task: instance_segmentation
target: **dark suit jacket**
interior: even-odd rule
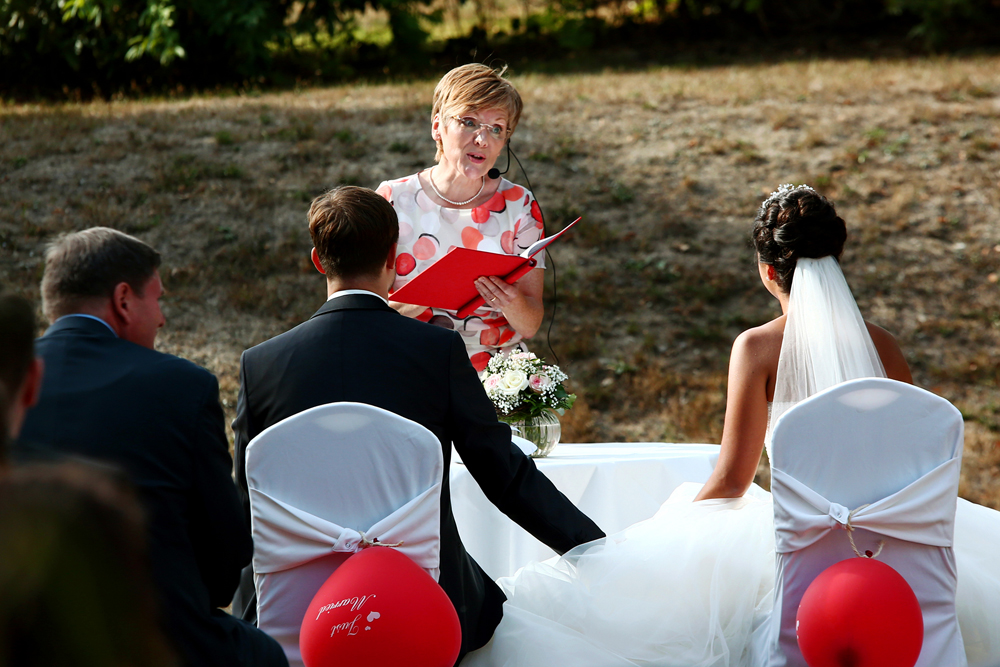
[[[151,573],[159,595],[165,630],[188,665],[211,667],[237,665],[237,654],[230,635],[216,619],[219,607],[229,605],[242,569],[252,558],[252,543],[230,472],[232,467],[215,376],[191,362],[119,339],[102,323],[82,317],[69,317],[54,324],[37,342],[37,353],[44,359],[45,371],[40,402],[28,414],[15,453],[23,459],[44,451],[110,462],[124,470],[137,489],[147,518]]]
[[[434,433],[441,442],[446,471],[441,498],[441,547],[440,584],[455,605],[462,627],[462,654],[486,644],[502,616],[503,593],[465,551],[452,514],[448,470],[452,443],[488,498],[509,517],[559,553],[605,535],[562,494],[512,442],[509,427],[499,421],[468,357],[460,334],[399,315],[375,295],[348,295],[328,301],[309,321],[243,353],[241,360],[239,397],[235,422],[236,476],[247,513],[249,508],[245,470],[245,446],[262,430],[305,409],[332,402],[351,401],[374,405],[421,424]],[[251,593],[242,589],[240,595],[249,601]]]

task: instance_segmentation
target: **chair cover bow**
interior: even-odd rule
[[[782,470],[772,467],[772,480],[777,553],[792,553],[814,544],[835,528],[848,529],[859,528],[897,539],[938,547],[951,547],[957,498],[954,492],[959,480],[961,458],[953,457],[894,494],[852,511],[842,505],[832,502]]]
[[[396,548],[437,578],[440,559],[438,513],[441,485],[440,481],[365,531],[361,531],[341,526],[283,502],[261,490],[250,488],[254,542],[253,570],[258,574],[284,571],[334,552],[353,553],[376,543],[397,544]]]

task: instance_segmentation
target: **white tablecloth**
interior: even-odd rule
[[[705,482],[718,457],[719,445],[656,443],[593,443],[589,444],[559,444],[549,457],[535,460],[537,467],[578,507],[610,535],[636,522],[650,518],[681,482]],[[451,502],[459,531],[466,549],[492,578],[508,576],[530,561],[546,559],[556,554],[506,517],[488,501],[454,451],[451,472]]]

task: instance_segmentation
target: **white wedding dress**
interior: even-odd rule
[[[499,583],[507,596],[503,618],[490,644],[466,657],[461,667],[756,667],[765,659],[761,646],[772,603],[775,563],[771,495],[754,484],[743,498],[691,502],[702,485],[690,483],[680,486],[653,516],[603,540],[581,546],[558,558],[530,564]],[[770,424],[795,403],[830,386],[858,377],[884,377],[884,369],[836,260],[829,258],[799,261],[794,275],[766,443],[770,442]],[[959,499],[955,528],[955,551],[958,570],[957,609],[970,667],[1000,667],[1000,557],[996,556],[1000,535],[1000,513]]]

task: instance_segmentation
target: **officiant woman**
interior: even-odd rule
[[[438,83],[434,91],[430,133],[437,146],[435,165],[409,176],[381,183],[376,191],[393,204],[399,220],[395,290],[400,288],[456,246],[496,253],[519,254],[543,235],[541,212],[531,192],[499,176],[498,172],[490,173],[519,122],[523,102],[513,85],[503,77],[506,68],[498,71],[481,64],[469,64],[451,70]],[[389,302],[402,314],[458,331],[463,336],[472,365],[481,373],[492,356],[501,351],[527,350],[523,341],[536,333],[543,319],[543,259],[538,255],[538,266],[511,285],[496,275],[478,279],[475,284],[485,304],[461,320],[455,311]]]

